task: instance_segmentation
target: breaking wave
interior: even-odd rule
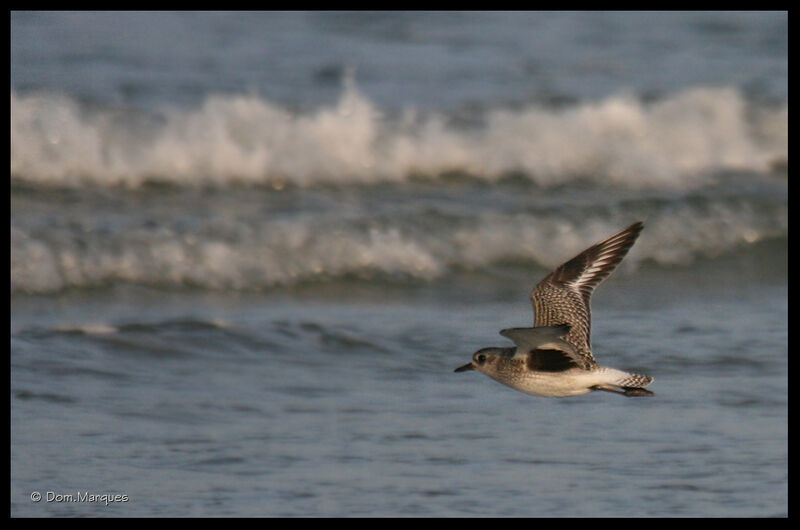
[[[256,226],[255,221],[239,220],[228,226],[216,226],[224,221],[208,221],[208,225],[185,232],[159,226],[118,232],[90,230],[73,226],[37,230],[11,227],[11,291],[48,293],[68,288],[104,287],[118,282],[155,286],[245,290],[340,280],[346,278],[428,281],[442,278],[457,271],[483,270],[503,262],[517,262],[527,266],[553,267],[595,242],[621,229],[632,219],[621,214],[569,220],[566,216],[520,213],[485,212],[472,218],[452,219],[435,230],[426,229],[437,222],[432,216],[374,224],[360,219],[330,219],[305,216],[288,220],[272,220]],[[737,252],[764,241],[786,241],[788,230],[788,206],[751,207],[734,202],[713,204],[656,207],[646,220],[646,231],[622,266],[623,271],[648,260],[662,266],[685,266],[697,260]]]
[[[491,183],[513,172],[543,187],[587,180],[598,185],[635,189],[652,188],[686,189],[707,184],[709,176],[720,171],[768,172],[788,163],[788,104],[758,104],[748,101],[737,89],[703,87],[690,89],[647,102],[628,94],[556,108],[531,103],[517,108],[483,109],[477,122],[467,126],[453,115],[409,109],[400,113],[383,112],[348,80],[337,103],[308,112],[295,112],[255,95],[210,95],[199,108],[147,112],[128,109],[94,108],[63,95],[11,95],[11,176],[14,181],[46,185],[76,186],[87,185],[136,187],[152,181],[181,185],[210,184],[223,187],[233,183],[263,184],[271,187],[395,183],[415,177],[431,177],[457,171]]]
[[[624,267],[650,261],[662,266],[685,266],[700,258],[735,253],[758,242],[788,240],[788,103],[754,103],[732,88],[694,88],[647,102],[627,94],[560,107],[530,104],[515,108],[490,108],[470,113],[469,121],[456,114],[382,111],[348,81],[337,103],[313,111],[295,112],[254,95],[209,96],[200,108],[153,111],[101,108],[63,96],[11,94],[11,179],[12,183],[11,292],[53,293],[70,288],[95,288],[117,283],[214,289],[260,289],[347,278],[406,278],[422,281],[444,278],[458,270],[482,270],[506,261],[549,268],[636,220],[646,220],[646,234],[634,248]]]

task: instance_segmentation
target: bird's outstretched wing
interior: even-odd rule
[[[591,322],[590,299],[595,288],[612,273],[625,256],[636,240],[643,228],[643,223],[637,222],[614,235],[596,244],[558,267],[533,288],[531,295],[536,327],[566,324],[572,327],[565,340],[571,344],[583,360],[583,367],[588,368],[597,364],[591,350],[590,340]]]

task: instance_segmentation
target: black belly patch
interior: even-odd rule
[[[534,349],[529,352],[526,363],[527,366],[530,370],[540,372],[562,372],[577,367],[576,362],[570,357],[562,351],[554,349]]]

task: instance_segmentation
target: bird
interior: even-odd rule
[[[641,220],[587,249],[559,266],[536,285],[530,293],[534,314],[534,326],[503,329],[499,333],[513,342],[515,347],[493,347],[481,348],[473,354],[471,362],[457,368],[455,372],[478,371],[510,387],[528,394],[547,397],[566,397],[583,395],[596,391],[605,391],[630,397],[655,395],[646,386],[655,381],[653,377],[599,365],[595,359],[590,344],[591,318],[590,299],[596,287],[606,279],[624,258],[639,236],[644,226]]]

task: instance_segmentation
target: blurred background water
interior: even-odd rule
[[[26,516],[781,516],[788,515],[788,291],[788,15],[784,12],[11,12],[11,515]],[[551,268],[638,219],[646,228],[626,260],[594,296],[593,348],[603,364],[655,375],[654,399],[629,399],[602,393],[563,400],[525,396],[476,374],[452,374],[479,347],[505,344],[498,329],[532,324],[528,292]],[[124,502],[80,501],[84,494],[126,495]]]

